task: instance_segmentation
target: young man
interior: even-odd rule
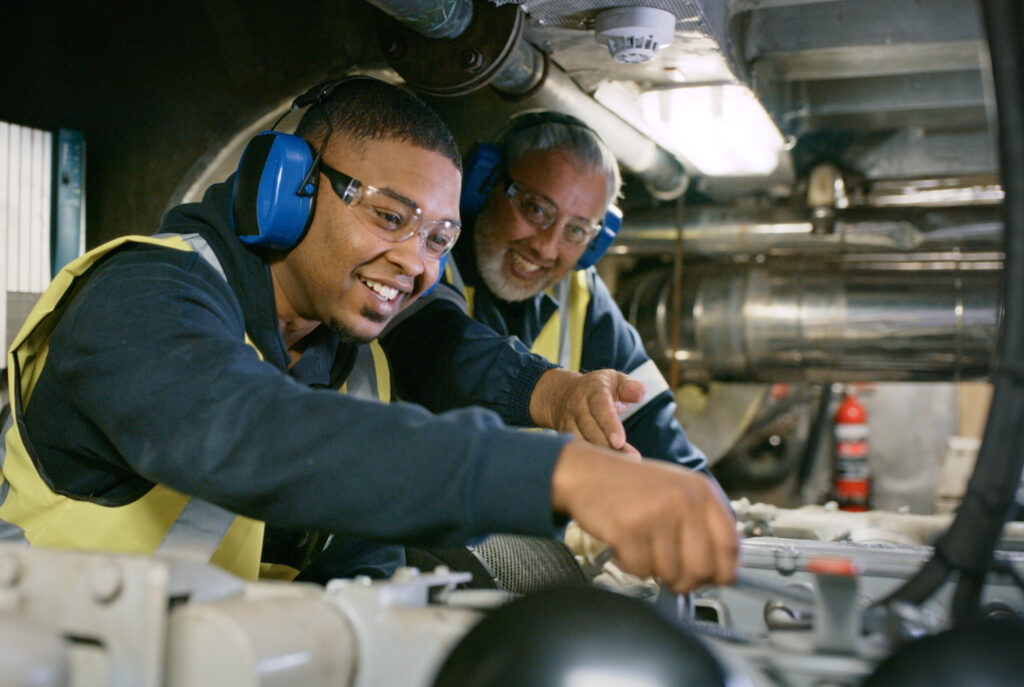
[[[8,358],[14,423],[5,428],[7,453],[0,461],[0,537],[39,546],[133,552],[176,552],[201,557],[245,577],[257,575],[265,523],[282,530],[326,532],[374,541],[454,544],[496,530],[551,536],[561,513],[616,547],[624,567],[638,574],[656,573],[679,591],[704,581],[731,580],[737,547],[731,519],[702,476],[626,458],[570,437],[514,431],[485,409],[434,415],[412,404],[385,404],[334,390],[343,382],[354,385],[359,358],[389,320],[436,281],[440,260],[457,236],[461,163],[451,135],[434,113],[410,94],[381,82],[361,77],[322,89],[299,129],[307,174],[278,200],[306,199],[309,218],[291,244],[255,247],[242,241],[252,235],[251,214],[263,209],[248,193],[276,174],[243,175],[210,188],[201,203],[171,209],[158,236],[122,239],[89,252],[59,274],[18,335]],[[257,143],[259,173],[275,164],[273,137]],[[384,375],[376,350],[370,365]]]
[[[542,111],[524,113],[513,118],[498,139],[499,160],[489,179],[496,181],[476,217],[463,217],[466,228],[448,260],[448,285],[463,296],[470,315],[502,336],[514,336],[535,352],[574,371],[611,368],[643,382],[645,393],[623,413],[627,441],[643,455],[668,460],[693,469],[706,470],[706,456],[690,442],[675,416],[675,401],[668,385],[645,351],[638,333],[625,319],[594,269],[577,269],[577,264],[599,229],[603,217],[620,192],[621,178],[615,156],[597,134],[581,120],[561,113]],[[419,337],[453,306],[437,302],[451,298],[451,293],[440,286],[387,334],[385,341]],[[394,361],[400,381],[411,375],[404,369],[418,363],[407,358]],[[427,407],[444,406],[444,401],[421,394]],[[420,401],[419,390],[408,396]]]

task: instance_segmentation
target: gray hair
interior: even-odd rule
[[[586,165],[602,170],[607,183],[606,204],[610,205],[620,197],[622,182],[621,173],[614,153],[593,129],[577,117],[550,110],[536,110],[515,114],[499,135],[497,144],[501,149],[508,166],[530,153],[554,150],[567,150]]]

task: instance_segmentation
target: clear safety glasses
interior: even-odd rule
[[[525,189],[510,178],[507,178],[506,196],[523,219],[538,230],[546,231],[556,224],[559,214],[559,208],[544,196]],[[588,221],[582,218],[569,218],[563,227],[560,238],[562,242],[575,246],[586,244],[600,231],[601,224]]]
[[[330,167],[321,161],[319,167],[330,182],[332,188],[339,197],[375,235],[387,241],[396,243],[404,241],[418,234],[421,239],[421,249],[428,258],[439,260],[451,250],[461,231],[461,223],[451,220],[431,220],[423,218],[421,208],[406,199],[401,198],[385,190],[378,189]]]

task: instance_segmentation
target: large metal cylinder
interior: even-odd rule
[[[999,321],[999,270],[941,268],[923,263],[910,270],[860,270],[791,263],[753,265],[704,265],[686,269],[680,309],[678,347],[672,341],[673,272],[661,267],[623,285],[619,297],[625,313],[640,332],[651,356],[662,365],[675,356],[682,380],[700,382],[712,379],[735,381],[924,381],[955,380],[984,377],[988,372]]]

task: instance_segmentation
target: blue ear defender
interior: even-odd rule
[[[499,146],[491,143],[477,142],[473,147],[464,162],[464,172],[460,202],[460,217],[475,217],[482,209],[487,198],[500,179],[502,167],[503,154]]]
[[[584,251],[574,268],[578,270],[589,268],[598,262],[614,241],[621,227],[622,219],[622,213],[619,207],[612,205],[604,216],[600,230]]]
[[[287,250],[295,246],[303,236],[313,216],[318,175],[310,175],[314,162],[314,151],[304,139],[295,135],[266,131],[253,138],[245,148],[237,170],[233,190],[232,219],[236,235],[247,245],[276,250]]]
[[[437,277],[432,285],[423,292],[420,297],[421,298],[433,291],[443,278],[445,273],[449,253],[447,253],[439,260],[439,269]]]
[[[327,130],[318,153],[302,137],[273,131],[287,113],[281,115],[269,131],[262,132],[251,140],[244,151],[237,170],[233,189],[232,220],[236,234],[242,242],[248,245],[276,250],[289,250],[301,240],[313,217],[319,175],[318,166],[323,149],[331,135],[331,121],[324,112]],[[351,75],[314,86],[293,100],[291,111],[314,105],[321,106],[340,86],[359,80],[376,81],[371,76]]]
[[[464,172],[460,203],[460,212],[462,217],[475,217],[482,209],[489,195],[500,180],[503,161],[503,154],[499,146],[489,143],[477,142],[464,161]],[[608,209],[603,219],[601,229],[588,245],[573,269],[579,270],[586,269],[596,264],[612,244],[622,225],[622,211],[614,205]]]

